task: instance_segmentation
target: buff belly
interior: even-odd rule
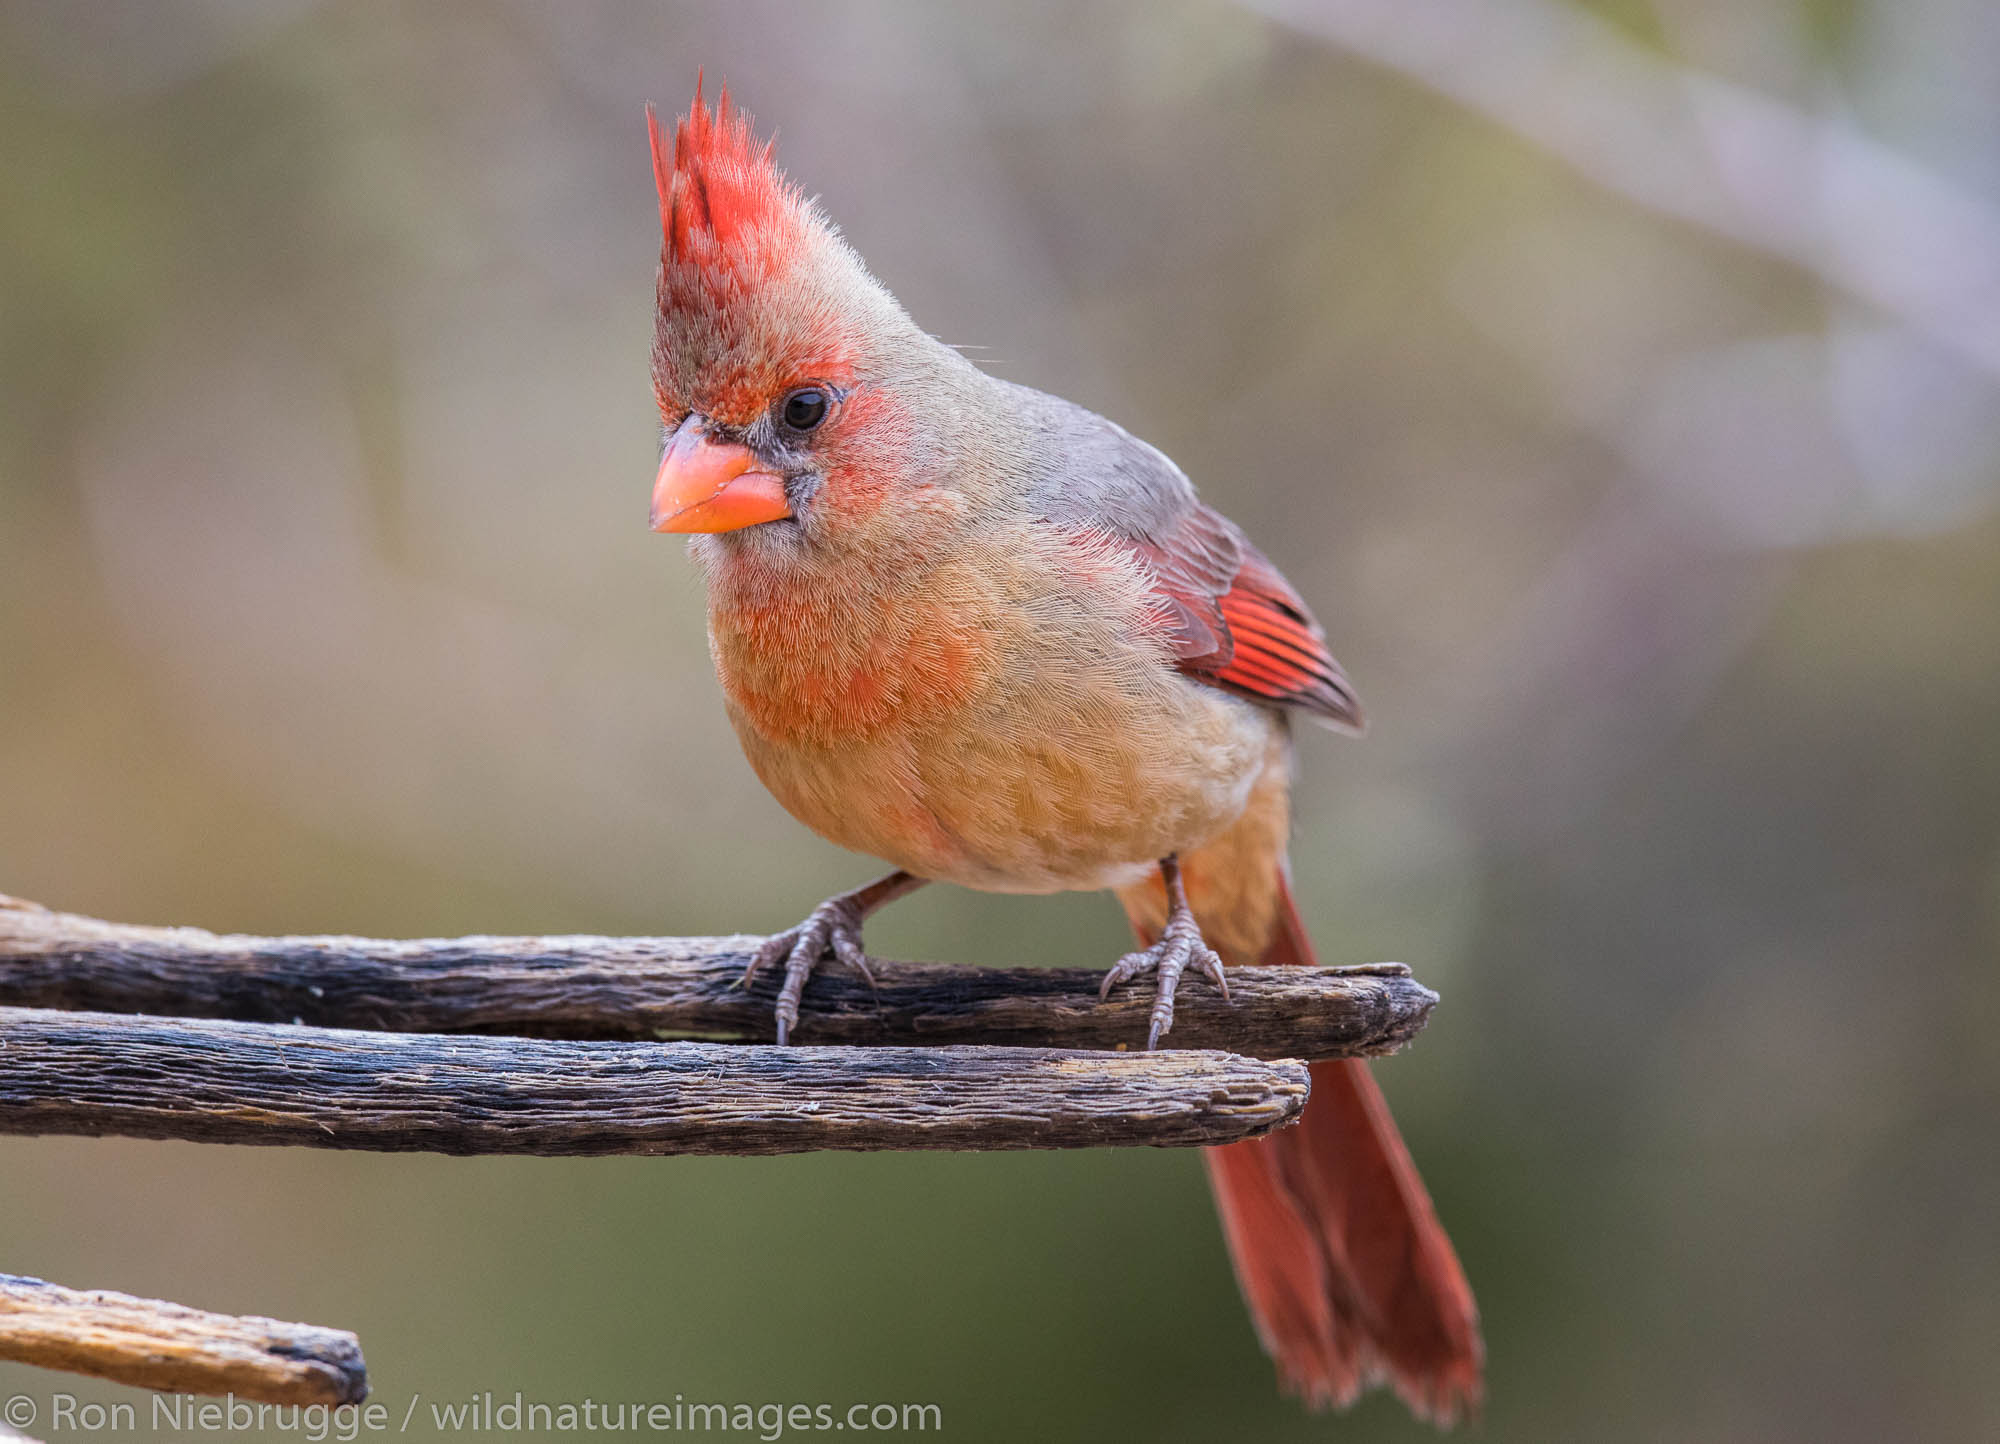
[[[824,837],[924,877],[989,891],[1035,893],[1116,887],[1142,879],[1166,854],[1190,852],[1241,815],[1279,725],[1270,712],[1164,669],[1121,687],[1051,677],[1011,694],[997,690],[950,716],[825,744],[810,739],[769,737],[732,699],[729,711],[746,755],[763,783],[793,815]]]
[[[1163,856],[1195,849],[1240,816],[1280,723],[1273,712],[1180,674],[1153,618],[1151,575],[1130,558],[1026,522],[960,543],[948,559],[895,582],[814,581],[751,592],[753,573],[719,566],[711,576],[710,643],[733,723],[748,759],[766,786],[795,817],[831,840],[922,876],[991,891],[1041,892],[1112,887],[1144,877]]]

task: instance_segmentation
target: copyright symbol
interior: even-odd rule
[[[20,1428],[24,1428],[34,1423],[38,1412],[35,1400],[24,1394],[16,1394],[7,1400],[2,1412],[7,1424]]]

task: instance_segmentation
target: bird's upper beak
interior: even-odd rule
[[[792,515],[782,477],[759,468],[756,458],[748,446],[709,439],[692,416],[677,429],[659,467],[651,505],[651,529],[663,533],[714,533],[730,531]]]

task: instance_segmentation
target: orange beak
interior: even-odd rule
[[[684,422],[672,439],[658,471],[651,506],[651,530],[663,533],[717,533],[735,530],[792,515],[782,478],[757,468],[756,458],[746,445],[708,440],[694,424]]]

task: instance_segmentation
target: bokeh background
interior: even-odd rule
[[[678,546],[644,527],[658,436],[646,373],[657,222],[640,105],[684,106],[698,66],[729,84],[918,320],[1006,376],[1075,397],[1161,445],[1280,562],[1322,615],[1375,720],[1365,741],[1305,736],[1295,858],[1303,904],[1326,961],[1407,960],[1446,1000],[1417,1046],[1378,1068],[1484,1306],[1494,1440],[1971,1440],[2000,1434],[2000,140],[2000,7],[1974,0],[1682,0],[1583,7],[1527,0],[1271,0],[1261,5],[489,4],[4,0],[0,21],[0,890],[93,915],[239,931],[768,931],[873,870],[793,825],[740,761],[705,660],[699,580]],[[0,1270],[358,1329],[381,1396],[936,1402],[959,1440],[1426,1438],[1386,1395],[1330,1422],[1281,1401],[1238,1305],[1195,1156],[1171,1152],[729,1160],[483,1161],[0,1138]],[[938,888],[895,907],[869,933],[885,955],[1103,965],[1125,942],[1108,898],[998,899]],[[142,1395],[0,1367],[0,1394]]]

